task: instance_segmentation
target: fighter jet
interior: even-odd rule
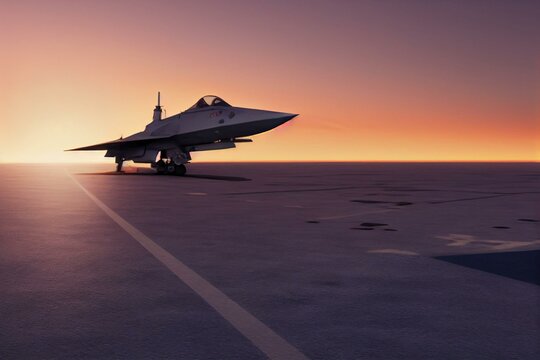
[[[106,150],[105,157],[114,157],[117,165],[116,170],[120,172],[124,161],[131,160],[137,163],[149,163],[160,174],[184,175],[186,171],[186,164],[191,161],[190,153],[196,151],[219,150],[237,147],[234,143],[253,142],[245,137],[268,131],[289,121],[299,114],[288,113],[237,107],[232,106],[218,96],[208,95],[201,98],[193,106],[182,112],[162,119],[162,107],[160,103],[160,95],[158,91],[158,102],[154,110],[152,122],[147,125],[144,131],[120,139],[94,145],[71,149],[66,151]]]

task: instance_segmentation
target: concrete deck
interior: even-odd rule
[[[540,353],[540,164],[285,163],[286,164],[190,164],[187,177],[152,175],[145,169],[127,168],[125,174],[112,173],[113,165],[0,165],[0,359],[60,358],[199,359],[263,359],[270,356],[261,345],[268,344],[267,328],[292,348],[312,359],[537,359]],[[200,295],[137,240],[130,226],[163,251],[207,281],[223,295]],[[211,303],[230,300],[261,323],[245,333],[235,321],[245,315],[232,311],[232,321]],[[98,203],[113,211],[108,214]]]

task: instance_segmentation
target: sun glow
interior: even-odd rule
[[[141,131],[151,119],[156,91],[162,90],[162,100],[168,115],[181,112],[206,93],[219,95],[232,105],[296,113],[301,115],[285,126],[254,137],[252,144],[241,144],[234,150],[194,153],[196,161],[400,161],[493,161],[538,160],[540,154],[537,111],[538,100],[533,95],[538,86],[539,65],[532,60],[536,50],[516,42],[494,40],[481,49],[474,47],[480,35],[458,29],[443,45],[425,33],[421,21],[395,10],[391,15],[383,5],[344,4],[340,9],[323,4],[306,7],[277,4],[258,9],[243,2],[226,5],[216,2],[211,13],[206,6],[163,2],[159,16],[149,11],[149,4],[142,2],[80,2],[54,1],[50,4],[31,2],[2,4],[6,33],[0,35],[9,53],[0,59],[0,73],[4,82],[0,94],[6,102],[0,110],[0,162],[105,162],[104,152],[72,153],[65,149],[107,141]],[[430,32],[447,36],[442,30],[454,20],[445,15],[445,4],[433,6],[432,17],[443,24],[431,24]],[[474,26],[497,40],[500,36],[501,28],[479,20]],[[505,32],[505,38],[522,38],[522,32]],[[487,13],[497,20],[505,14]],[[450,51],[447,46],[461,46],[458,51]],[[527,14],[519,23],[528,26]],[[271,25],[277,20],[282,24],[278,29]]]

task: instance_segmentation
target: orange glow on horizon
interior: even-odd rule
[[[64,152],[65,149],[107,141],[141,131],[151,118],[156,92],[160,90],[168,116],[183,111],[203,95],[216,94],[235,106],[299,113],[299,117],[282,127],[253,137],[254,143],[238,145],[237,149],[192,153],[195,161],[538,161],[540,157],[538,102],[531,89],[538,89],[540,68],[538,59],[531,68],[517,66],[500,69],[514,59],[492,57],[492,50],[463,49],[460,58],[423,33],[406,34],[399,26],[409,29],[415,22],[399,14],[389,15],[383,5],[364,5],[369,15],[359,28],[357,18],[347,13],[355,11],[357,5],[347,4],[342,10],[319,4],[308,11],[294,5],[267,4],[263,10],[247,3],[226,6],[217,1],[215,11],[201,15],[204,5],[185,5],[162,2],[160,16],[150,12],[153,2],[136,1],[124,4],[54,2],[47,5],[32,1],[22,4],[4,4],[2,13],[11,15],[3,19],[8,32],[0,36],[10,51],[0,59],[0,75],[5,80],[0,93],[5,102],[0,110],[0,162],[107,162],[103,152]],[[393,26],[381,28],[377,21],[384,18],[399,19]],[[414,37],[418,49],[403,48],[403,40]],[[448,43],[467,44],[466,34],[458,34]],[[279,29],[271,26],[277,15],[283,25]],[[480,23],[497,38],[496,29]],[[492,68],[486,66],[485,59],[490,59]]]

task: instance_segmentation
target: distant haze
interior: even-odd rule
[[[107,141],[142,130],[151,119],[158,89],[168,115],[184,110],[205,94],[216,94],[233,105],[296,113],[301,115],[277,130],[253,137],[253,144],[240,144],[238,149],[198,153],[193,158],[200,161],[318,160],[539,160],[540,1],[275,1],[18,1],[0,3],[2,55],[0,59],[0,162],[103,161],[104,152],[64,153],[64,149]]]

